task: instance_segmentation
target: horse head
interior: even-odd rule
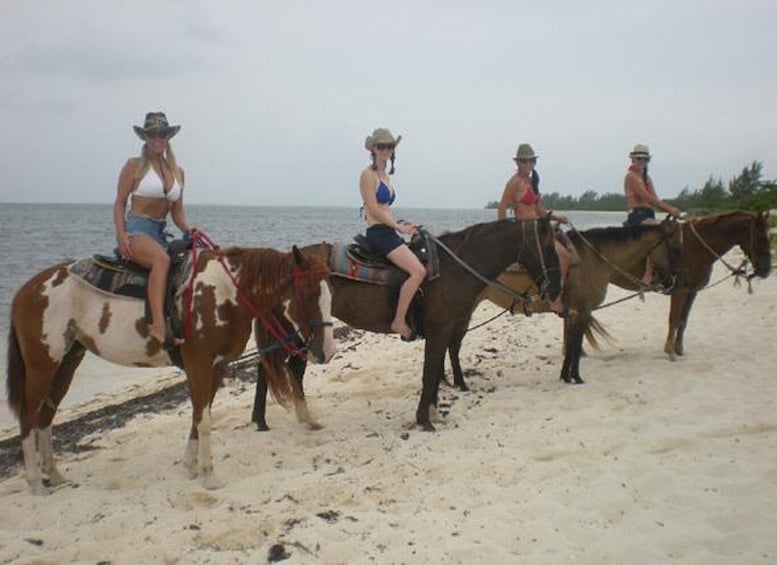
[[[669,216],[659,224],[659,241],[649,254],[650,260],[654,266],[654,272],[655,282],[667,289],[680,290],[689,286],[688,269],[683,260],[683,233],[681,224],[673,217]]]
[[[326,263],[314,254],[300,251],[295,244],[292,249],[293,264],[292,271],[292,292],[285,304],[285,315],[299,333],[306,345],[310,360],[316,363],[326,363],[333,357],[335,349],[331,317],[332,290],[329,281],[329,270]]]
[[[541,220],[519,221],[524,236],[518,252],[517,262],[521,264],[529,273],[536,287],[539,291],[542,299],[552,302],[561,294],[562,288],[561,270],[558,256],[555,247],[556,237],[555,230],[548,219]],[[525,233],[527,229],[532,229],[532,234]]]

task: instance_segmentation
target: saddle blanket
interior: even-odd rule
[[[333,243],[329,263],[329,267],[333,275],[368,283],[387,286],[398,280],[397,273],[403,272],[387,260],[378,261],[366,259],[356,255],[351,251],[353,244]],[[439,276],[439,263],[436,251],[436,246],[433,246],[429,254],[429,259],[425,264],[427,271],[426,281],[433,280]]]

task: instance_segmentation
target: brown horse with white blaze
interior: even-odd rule
[[[192,423],[183,463],[192,479],[198,475],[206,489],[219,486],[213,470],[210,435],[212,426],[210,408],[229,361],[238,357],[244,351],[255,317],[262,319],[278,308],[309,342],[308,353],[313,362],[326,362],[333,356],[335,347],[330,320],[331,298],[328,267],[316,257],[300,251],[295,247],[288,253],[262,248],[233,248],[200,252],[195,261],[190,253],[187,265],[188,280],[176,290],[175,302],[179,312],[188,312],[187,340],[179,347],[192,405]],[[144,314],[144,300],[110,294],[91,286],[70,271],[73,260],[50,267],[34,276],[16,293],[12,304],[8,356],[7,383],[9,404],[18,418],[27,480],[35,494],[46,494],[42,476],[46,475],[53,485],[65,480],[55,465],[52,446],[52,423],[58,406],[68,390],[76,370],[87,350],[108,361],[131,367],[161,367],[174,365],[170,355],[151,335]],[[294,387],[278,383],[279,376],[267,372],[275,392],[281,396]]]

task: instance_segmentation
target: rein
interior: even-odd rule
[[[528,308],[529,304],[538,299],[525,293],[517,293],[510,288],[496,280],[490,280],[482,275],[458,256],[438,238],[427,231],[423,230],[426,235],[448,254],[451,258],[468,272],[480,281],[489,286],[493,287],[523,304],[526,315],[530,315]],[[544,280],[548,281],[547,271],[544,260],[542,255],[537,232],[536,222],[534,222],[534,234],[542,266]],[[522,250],[524,245],[522,241]]]
[[[689,220],[687,223],[690,227],[692,233],[705,250],[714,256],[716,260],[720,260],[726,267],[729,270],[730,274],[712,285],[705,285],[706,289],[721,283],[731,276],[735,277],[735,286],[741,286],[740,276],[744,276],[748,285],[748,294],[753,294],[752,281],[756,274],[747,274],[748,259],[744,259],[738,268],[732,266],[703,239],[696,229],[693,220]],[[750,230],[751,244],[751,249],[754,249],[754,220],[751,220]]]
[[[644,291],[658,290],[658,285],[647,285],[640,279],[636,278],[613,263],[602,254],[570,221],[570,226],[576,231],[578,236],[583,242],[583,243],[593,251],[595,255],[608,265],[616,272],[641,289],[632,296],[643,296]],[[666,244],[667,239],[662,232],[660,239],[648,251],[646,255],[647,256],[662,243]],[[626,300],[622,299],[597,308],[599,309]],[[664,293],[668,293],[667,289],[662,289]]]
[[[192,253],[192,271],[185,295],[184,328],[185,339],[187,340],[191,337],[192,329],[192,307],[199,243],[203,248],[213,251],[218,261],[224,269],[237,291],[238,299],[254,318],[258,319],[271,337],[290,354],[304,359],[306,355],[306,348],[299,348],[294,343],[297,332],[292,333],[287,332],[283,325],[270,307],[263,312],[259,310],[241,286],[227,265],[220,247],[205,233],[195,229],[192,233],[193,240]],[[292,277],[295,287],[295,297],[302,306],[297,285],[299,277],[317,274],[312,272],[306,272],[295,268],[292,273]],[[315,326],[331,325],[331,322],[321,322]],[[314,328],[314,323],[309,322],[310,327]]]

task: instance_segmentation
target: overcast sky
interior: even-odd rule
[[[711,174],[726,181],[755,159],[763,163],[766,178],[777,178],[777,2],[772,0],[688,1],[679,0],[566,2],[393,0],[148,1],[0,0],[0,202],[113,202],[119,170],[128,157],[138,154],[141,143],[131,130],[149,110],[160,110],[183,128],[173,143],[187,176],[186,203],[359,206],[358,175],[368,161],[363,139],[376,127],[387,127],[404,137],[397,154],[397,204],[404,207],[479,208],[501,196],[518,142],[531,142],[538,154],[543,191],[579,196],[586,190],[620,193],[629,150],[636,142],[648,143],[654,156],[650,170],[661,196],[676,196],[683,187],[699,188]]]

